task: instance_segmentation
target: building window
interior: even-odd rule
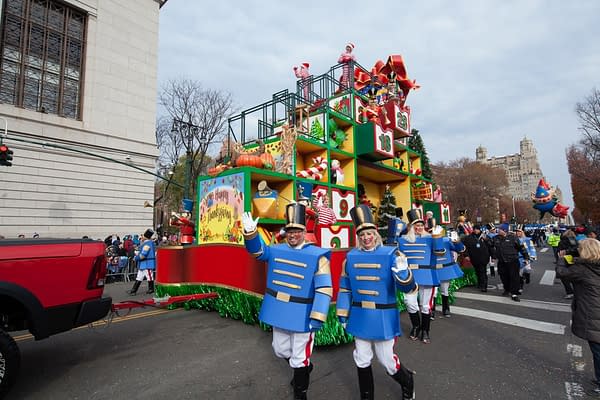
[[[84,44],[86,21],[86,14],[55,0],[4,0],[4,9],[2,15],[0,49],[0,103],[7,103],[24,108],[81,120],[81,100]]]

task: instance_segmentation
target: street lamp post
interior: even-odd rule
[[[511,222],[516,223],[516,215],[515,204],[515,200],[514,196],[512,196],[512,200],[513,216],[513,221]]]
[[[190,121],[186,122],[179,119],[173,119],[173,123],[171,132],[181,134],[183,138],[187,141],[186,152],[186,158],[184,198],[189,199],[190,197],[190,192],[192,172],[192,149],[194,142],[194,138],[198,137],[201,143],[205,143],[206,139],[206,134],[203,128],[197,125],[195,125]]]

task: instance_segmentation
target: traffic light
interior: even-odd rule
[[[9,147],[3,144],[0,144],[0,166],[12,166],[13,155],[13,151],[8,148]]]

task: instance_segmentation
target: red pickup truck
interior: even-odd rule
[[[16,342],[7,332],[27,330],[38,340],[99,320],[106,316],[111,308],[112,298],[103,296],[106,270],[105,246],[103,242],[86,239],[27,239],[7,240],[0,240],[0,399],[16,380],[20,363],[20,355]]]

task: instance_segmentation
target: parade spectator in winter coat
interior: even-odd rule
[[[600,397],[600,266],[600,240],[585,238],[578,243],[578,249],[579,257],[568,256],[566,249],[559,252],[559,263],[556,269],[557,276],[573,284],[574,294],[572,305],[572,322],[571,329],[574,335],[588,341],[593,356],[596,387],[589,394]]]

